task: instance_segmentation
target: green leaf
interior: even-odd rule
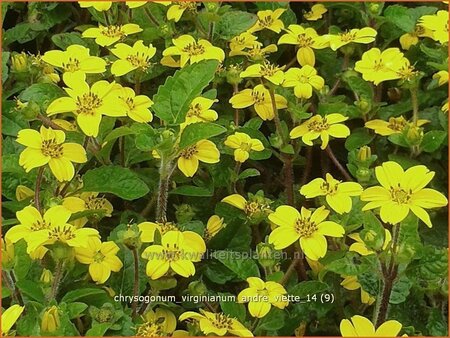
[[[2,55],[2,83],[3,83],[7,80],[8,76],[9,69],[7,65],[8,61],[10,57],[10,52],[3,52]],[[3,7],[3,4],[2,5]]]
[[[208,197],[213,196],[214,191],[210,189],[204,187],[200,187],[196,186],[187,185],[185,186],[181,186],[174,189],[169,192],[169,194],[178,195],[189,196],[204,197]]]
[[[105,292],[103,289],[95,288],[80,288],[82,289],[77,289],[72,291],[68,291],[63,297],[61,300],[62,302],[71,303],[84,298],[89,297],[94,295],[105,294]]]
[[[213,123],[200,122],[198,123],[190,124],[186,126],[181,135],[179,147],[182,149],[194,144],[199,141],[204,139],[208,139],[215,136],[225,133],[227,129],[220,125]]]
[[[394,304],[399,304],[405,301],[407,297],[409,294],[410,289],[412,285],[412,281],[410,281],[408,277],[404,276],[403,276],[396,280],[395,282],[389,299],[389,303]]]
[[[358,262],[356,261],[357,257],[354,253],[348,253],[344,258],[338,259],[331,262],[325,266],[327,270],[334,272],[341,275],[353,276],[357,276],[362,273],[366,272],[369,268],[369,264]]]
[[[47,107],[51,102],[60,97],[65,96],[65,92],[61,88],[54,84],[50,83],[37,83],[32,85],[27,88],[19,95],[19,100],[27,102],[32,101],[38,104],[44,112],[47,108]]]
[[[392,5],[388,6],[384,12],[384,17],[389,21],[405,32],[414,32],[416,22],[409,13],[408,8],[400,5]]]
[[[203,90],[213,79],[219,63],[215,60],[205,60],[176,71],[174,75],[168,78],[163,85],[159,87],[157,94],[153,98],[154,104],[151,108],[155,111],[155,115],[170,124],[178,124],[184,121],[186,114],[193,99],[201,94]]]
[[[86,310],[88,306],[87,304],[80,302],[75,302],[73,303],[67,304],[67,308],[69,319],[73,319],[80,316],[84,310]]]
[[[83,187],[83,191],[90,191],[107,193],[111,193],[126,200],[134,200],[144,196],[149,192],[148,186],[133,172],[129,169],[114,165],[110,165],[90,170],[85,173],[83,177],[84,186]]]
[[[222,285],[232,280],[236,277],[235,273],[219,262],[217,261],[212,261],[210,262],[209,262],[204,272],[204,276],[208,278],[211,281],[220,285]]]
[[[253,259],[248,257],[249,256],[248,252],[238,252],[228,251],[222,250],[224,251],[217,251],[213,252],[212,256],[218,260],[224,265],[236,274],[240,279],[244,280],[249,277],[255,276],[259,278],[260,274],[257,264]]]
[[[366,128],[360,128],[353,130],[351,134],[348,137],[345,142],[345,147],[348,151],[352,151],[357,149],[365,145],[367,145],[373,140],[375,136],[370,134]]]
[[[327,290],[328,290],[329,286],[325,283],[318,281],[304,281],[294,286],[289,290],[289,294],[294,295],[300,297],[306,297],[309,295],[311,295],[323,292]]]
[[[377,217],[370,211],[366,211],[363,215],[364,228],[361,232],[361,237],[368,247],[377,250],[381,249],[384,243],[385,237],[385,231],[383,226]]]
[[[428,335],[432,336],[436,336],[447,337],[448,335],[448,329],[447,320],[446,318],[440,310],[436,308],[432,309],[431,308],[431,312],[428,318],[426,328],[427,326],[428,331]]]
[[[234,302],[232,302],[221,300],[220,303],[221,308],[223,313],[237,319],[241,322],[245,322],[246,313],[246,309],[244,305],[245,304],[241,304]],[[232,296],[232,294],[228,293],[220,293],[222,299],[226,297],[227,296]]]
[[[281,310],[277,308],[273,307],[272,307],[271,311],[264,317],[260,320],[259,325],[258,325],[256,330],[271,330],[271,331],[280,329],[284,326],[285,318],[285,313]]]
[[[420,146],[423,151],[428,152],[433,152],[439,149],[439,148],[447,137],[447,133],[444,131],[434,130],[428,132],[424,135]]]
[[[257,19],[256,15],[247,12],[239,11],[231,11],[223,15],[219,20],[216,25],[216,33],[223,39],[227,41],[252,27]]]
[[[86,332],[86,336],[103,337],[106,332],[113,324],[114,323],[98,323],[100,324],[95,324]]]
[[[37,301],[39,302],[43,302],[45,301],[45,297],[42,288],[35,282],[31,280],[20,280],[16,282],[16,286],[19,288],[22,293],[26,295],[32,299]]]
[[[131,126],[131,128],[136,135],[135,144],[138,149],[142,151],[148,152],[152,150],[156,147],[158,135],[155,131],[150,125],[141,123],[136,123]]]
[[[64,50],[71,45],[75,44],[84,46],[90,49],[90,55],[97,55],[99,48],[95,43],[89,39],[83,39],[80,33],[76,32],[71,32],[69,33],[63,33],[52,35],[51,39],[54,44],[58,47]]]
[[[448,263],[447,248],[437,248],[433,246],[428,245],[423,248],[422,254],[422,258],[416,261],[413,261],[408,267],[408,275],[416,277],[425,280],[433,280],[446,277],[448,270]]]
[[[358,94],[358,96],[367,100],[372,100],[374,95],[372,87],[369,83],[358,76],[350,76],[348,77],[344,77],[345,82],[348,84],[351,90]]]
[[[123,126],[112,130],[103,140],[103,143],[109,142],[118,138],[122,136],[129,135],[131,135],[135,133],[132,129],[132,128],[125,126]]]
[[[260,176],[260,172],[257,169],[253,168],[247,168],[239,174],[238,179],[238,180],[242,180],[251,177],[255,177]]]

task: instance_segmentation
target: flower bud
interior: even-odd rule
[[[226,226],[226,224],[224,224],[224,219],[216,215],[212,215],[208,220],[205,233],[205,239],[209,240],[210,239],[215,236],[218,232]]]
[[[200,281],[194,281],[190,283],[189,282],[188,290],[189,295],[198,296],[206,295],[208,292],[208,290],[204,283]]]
[[[228,83],[232,85],[236,85],[242,82],[243,79],[240,76],[241,71],[242,73],[242,69],[240,65],[233,65],[229,67],[225,73],[226,73],[226,79]]]
[[[178,206],[175,206],[176,211],[175,212],[176,218],[178,223],[183,223],[191,221],[194,217],[196,213],[195,212],[192,206],[188,204],[182,204]]]
[[[51,271],[47,269],[44,269],[41,275],[40,280],[43,284],[51,285],[50,284],[52,283],[53,279],[53,275]]]
[[[31,189],[23,185],[18,185],[16,188],[16,193],[15,191],[17,201],[20,201],[18,202],[25,200],[34,196],[34,191]]]
[[[370,102],[363,98],[358,101],[355,102],[355,105],[359,108],[361,112],[366,113],[370,110]]]
[[[52,333],[58,330],[60,326],[60,319],[58,311],[58,309],[56,306],[52,306],[44,312],[41,323],[41,332],[48,333]]]
[[[6,241],[2,238],[1,241],[1,246],[2,260],[1,258],[2,264],[2,269],[4,270],[8,270],[13,268],[15,263],[14,258],[15,257],[14,244],[10,242]]]
[[[28,71],[28,57],[23,51],[22,53],[13,55],[11,58],[11,68],[12,72],[19,73],[24,73]]]
[[[358,160],[361,162],[365,162],[371,158],[371,148],[368,146],[364,146],[360,148],[358,152]]]
[[[220,4],[216,2],[205,2],[203,3],[208,12],[213,12],[215,13],[220,8]]]
[[[368,183],[370,180],[372,176],[372,170],[368,168],[365,167],[357,169],[356,174],[357,179],[359,183]]]
[[[380,14],[382,9],[382,5],[378,3],[374,2],[372,2],[367,4],[368,6],[368,8],[371,14],[375,15],[379,15]]]
[[[259,243],[256,248],[257,252],[257,258],[260,265],[266,268],[273,267],[279,262],[279,259],[277,258],[279,251],[274,249],[273,245],[268,244],[264,243]]]
[[[140,235],[140,231],[137,225],[133,223],[133,225],[129,224],[126,230],[120,231],[119,230],[118,237],[119,241],[121,242],[131,250],[140,248],[141,244]]]
[[[407,141],[410,146],[417,146],[422,142],[423,136],[423,129],[410,123],[409,127],[406,132],[406,137]]]

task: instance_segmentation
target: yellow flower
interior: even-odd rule
[[[180,60],[180,66],[183,67],[188,63],[193,64],[203,60],[215,59],[216,60],[223,61],[225,57],[223,50],[219,48],[214,46],[208,41],[204,39],[199,39],[197,42],[191,35],[184,35],[172,40],[174,46],[166,48],[163,52],[163,56],[179,56]]]
[[[322,4],[316,4],[312,6],[311,11],[308,12],[304,14],[304,18],[309,21],[316,21],[322,18],[323,16],[327,11],[326,7]]]
[[[362,193],[363,189],[360,184],[353,182],[342,182],[333,178],[331,174],[327,173],[326,176],[326,180],[318,177],[307,184],[302,186],[299,192],[307,198],[313,198],[319,196],[326,196],[326,200],[329,206],[335,211],[340,214],[351,212],[352,204],[351,196],[358,196]]]
[[[119,43],[115,45],[111,52],[120,59],[115,61],[114,62],[111,67],[111,73],[117,76],[121,76],[126,74],[134,70],[138,69],[144,72],[149,68],[150,64],[150,59],[156,54],[156,49],[153,45],[145,46],[142,40],[137,40],[132,47],[128,45],[123,43]]]
[[[241,52],[245,49],[248,48],[252,48],[257,39],[258,38],[249,32],[244,32],[239,35],[234,37],[230,40],[230,45],[229,45],[231,52],[230,51],[230,56],[232,56],[232,53],[237,52]]]
[[[11,71],[17,73],[24,73],[28,71],[29,59],[28,55],[24,52],[22,52],[17,54],[13,54],[11,57]]]
[[[42,60],[51,65],[62,69],[64,73],[63,76],[65,82],[67,77],[72,76],[74,72],[79,72],[93,74],[102,73],[106,71],[106,61],[99,57],[94,56],[90,56],[88,48],[80,45],[69,45],[65,51],[55,50],[48,51],[42,56]]]
[[[248,135],[244,133],[239,132],[235,132],[235,134],[228,136],[224,143],[227,146],[233,149],[235,149],[234,154],[234,158],[236,162],[244,163],[249,157],[251,151],[256,151],[258,152],[264,150],[264,147],[261,141],[257,139],[253,139]]]
[[[369,121],[364,124],[366,128],[374,130],[378,134],[384,136],[388,136],[394,134],[403,132],[408,125],[412,125],[413,124],[408,122],[402,115],[398,117],[389,117],[389,121],[385,121],[378,119]],[[416,124],[416,126],[421,126],[429,122],[428,120],[419,119]]]
[[[114,82],[110,83],[103,80],[96,82],[90,87],[87,83],[84,74],[79,73],[75,73],[72,77],[65,82],[68,88],[64,88],[69,97],[62,97],[55,100],[47,107],[47,114],[49,116],[61,113],[70,112],[74,113],[79,126],[85,135],[97,137],[102,115],[117,117],[124,116],[127,108],[126,104],[118,98],[122,87]]]
[[[448,83],[449,79],[449,75],[448,71],[444,70],[442,70],[434,74],[433,75],[433,79],[437,79],[438,81],[438,85],[441,86],[447,83]]]
[[[64,198],[62,205],[67,209],[73,213],[81,212],[88,210],[100,210],[104,212],[104,216],[111,217],[113,210],[113,206],[106,198],[102,197],[98,197],[99,192],[84,192],[79,195],[79,197],[71,196]],[[74,225],[78,228],[83,227],[88,221],[88,217],[82,217],[73,221],[73,225]]]
[[[1,328],[2,336],[6,336],[9,334],[12,327],[18,319],[22,313],[24,309],[24,306],[21,306],[16,304],[11,306],[7,309],[1,313]]]
[[[423,27],[419,25],[416,25],[414,31],[412,32],[403,34],[399,39],[402,49],[407,50],[409,50],[411,46],[416,45],[419,41],[419,37],[426,37],[433,38],[433,32],[430,30]]]
[[[240,73],[240,78],[248,78],[246,77],[255,78],[263,78],[267,80],[276,85],[280,85],[284,79],[284,73],[283,71],[284,67],[279,67],[266,61],[262,64],[255,64],[250,66],[244,71]]]
[[[448,99],[443,105],[441,108],[441,111],[445,113],[447,113],[449,109],[449,104]]]
[[[248,201],[242,196],[238,194],[232,194],[222,199],[222,202],[229,204],[245,212],[248,217],[250,218],[256,215],[261,214],[267,214],[271,212],[269,205],[265,203],[260,203],[257,199],[252,199]]]
[[[312,141],[320,137],[322,142],[321,148],[322,150],[326,148],[328,144],[330,136],[337,138],[345,138],[350,135],[350,131],[348,127],[340,123],[347,120],[349,118],[337,113],[333,113],[325,116],[316,115],[294,128],[290,133],[291,140],[302,137],[302,141],[307,145],[311,146],[313,145]]]
[[[192,13],[195,13],[198,6],[196,2],[192,1],[181,1],[177,2],[172,2],[172,4],[169,8],[167,12],[167,19],[169,20],[173,20],[177,23],[181,18],[183,14],[186,10]],[[170,2],[167,2],[167,4],[163,4],[161,0],[161,2],[157,2],[166,6],[170,4]]]
[[[368,202],[363,208],[362,211],[378,208],[380,208],[380,216],[383,222],[396,224],[404,220],[411,211],[429,227],[432,226],[431,219],[425,209],[442,207],[448,204],[447,198],[439,192],[425,187],[433,178],[435,173],[423,165],[418,165],[410,168],[405,171],[397,162],[389,161],[375,168],[376,177],[381,186],[377,186],[368,188],[362,193],[361,200]]]
[[[217,112],[211,109],[210,109],[215,102],[218,102],[218,100],[214,100],[202,97],[196,97],[191,103],[184,122],[183,125],[184,126],[195,123],[202,122],[208,122],[217,120],[218,116]]]
[[[341,225],[331,221],[325,221],[329,213],[323,206],[317,209],[313,213],[302,206],[301,212],[290,206],[284,205],[277,208],[273,213],[268,216],[270,221],[279,226],[273,230],[269,236],[269,243],[274,245],[275,249],[279,250],[287,247],[299,239],[301,249],[310,260],[317,260],[325,256],[327,249],[327,241],[325,236],[338,237],[343,237],[345,230]]]
[[[293,24],[287,28],[287,34],[282,35],[278,41],[278,44],[289,44],[298,46],[297,56],[297,60],[300,65],[305,66],[305,65],[314,66],[315,64],[315,58],[314,49],[319,49],[327,47],[321,41],[316,31],[312,28],[305,28],[299,25]]]
[[[196,144],[189,146],[181,151],[177,163],[179,168],[186,177],[192,177],[198,171],[199,161],[206,163],[219,163],[220,155],[219,151],[214,143],[208,140],[200,140]]]
[[[52,172],[58,181],[68,181],[72,179],[74,175],[74,167],[72,162],[79,163],[85,163],[87,160],[85,149],[80,145],[75,143],[64,143],[65,139],[65,133],[60,130],[55,130],[41,126],[40,133],[32,129],[24,129],[18,132],[17,142],[27,147],[20,153],[19,164],[24,167],[25,171],[28,172],[34,168],[43,166],[48,164]]]
[[[258,85],[253,89],[246,89],[234,95],[229,101],[232,105],[232,107],[237,109],[249,107],[254,105],[255,110],[258,115],[264,120],[272,120],[274,117],[275,112],[274,112],[269,90],[262,85]],[[282,95],[275,94],[275,103],[277,109],[283,109],[287,107],[287,101]]]
[[[192,311],[188,311],[182,314],[179,318],[180,321],[183,321],[187,319],[192,319],[198,322],[201,331],[206,335],[213,334],[213,335],[222,336],[234,335],[242,337],[253,337],[253,334],[242,324],[236,319],[222,313],[214,313],[199,309],[200,313],[197,313]]]
[[[14,267],[15,259],[15,252],[14,245],[9,239],[3,240],[5,239],[1,238],[1,254],[2,270],[6,270],[10,269]]]
[[[318,75],[316,69],[308,65],[306,65],[301,68],[302,69],[294,67],[287,70],[285,74],[285,80],[283,83],[283,87],[294,87],[294,93],[296,97],[304,99],[308,99],[312,97],[313,89],[319,90],[323,88],[324,84],[324,79]]]
[[[177,322],[175,315],[169,310],[161,307],[159,307],[154,310],[149,310],[143,315],[144,323],[137,327],[137,336],[148,337],[152,337],[169,336],[173,334],[176,328]]]
[[[93,7],[95,10],[100,11],[105,11],[109,10],[112,5],[112,2],[110,1],[78,1],[78,5],[79,4],[81,8],[86,8]]]
[[[52,333],[56,331],[60,328],[61,323],[59,314],[59,310],[57,306],[52,306],[45,311],[42,318],[41,325],[41,332],[50,333]]]
[[[224,223],[224,219],[216,215],[213,215],[208,219],[207,223],[204,237],[208,240],[210,239],[219,233],[221,229],[222,229],[226,226]]]
[[[401,77],[398,72],[404,63],[404,57],[402,52],[397,48],[388,48],[382,52],[377,48],[373,48],[363,54],[361,60],[356,62],[355,69],[357,72],[361,73],[364,80],[372,82],[376,85],[384,81],[398,79]]]
[[[154,103],[148,96],[144,95],[136,95],[133,89],[128,87],[123,87],[118,95],[119,99],[125,104],[125,109],[126,115],[136,122],[143,123],[151,122],[153,120],[153,116],[149,109]]]
[[[282,8],[279,8],[274,11],[270,10],[257,11],[257,15],[258,19],[254,25],[247,31],[251,33],[260,31],[264,29],[268,29],[276,33],[280,33],[280,32],[284,27],[283,21],[278,18],[287,10]]]
[[[354,233],[347,236],[356,241],[349,247],[349,251],[357,252],[358,253],[363,256],[367,256],[375,253],[376,252],[368,248],[367,247],[364,241],[363,241],[358,233]],[[382,248],[382,250],[386,250],[392,239],[391,232],[390,234],[389,230],[385,229],[385,235],[384,242]]]
[[[95,38],[96,43],[101,46],[109,46],[124,38],[129,35],[141,32],[143,30],[136,24],[115,25],[105,26],[100,24],[98,28],[88,28],[82,33],[82,37],[87,38]]]
[[[170,222],[143,222],[137,225],[140,231],[140,238],[142,242],[147,243],[154,243],[154,235],[156,230],[162,235],[170,231],[179,231],[178,227],[174,223]]]
[[[358,281],[357,276],[340,276],[344,278],[344,280],[339,284],[342,286],[346,289],[349,290],[354,290],[361,289],[361,303],[371,305],[374,303],[376,299],[370,295],[370,294],[363,290],[359,282]]]
[[[232,56],[242,55],[247,57],[253,61],[258,62],[264,61],[266,54],[277,52],[275,51],[279,50],[275,44],[271,44],[263,48],[263,44],[257,41],[255,41],[251,46],[244,49],[239,49],[231,50],[229,54],[230,58]]]
[[[147,1],[125,1],[126,7],[127,5],[130,9],[137,8],[143,6],[149,2]]]
[[[377,31],[369,27],[365,27],[361,29],[352,29],[348,31],[343,32],[336,35],[331,34],[325,35],[320,38],[321,42],[326,45],[329,45],[331,49],[335,51],[340,48],[350,43],[368,44],[374,41],[377,34]]]
[[[142,258],[149,260],[146,267],[146,274],[153,280],[157,279],[165,275],[170,269],[176,274],[186,277],[195,275],[195,267],[193,262],[199,262],[203,254],[206,250],[206,246],[202,237],[196,233],[191,231],[179,232],[181,231],[169,231],[161,237],[161,245],[152,245],[146,248],[142,254]]]
[[[249,303],[248,306],[249,311],[252,316],[258,318],[262,318],[266,316],[270,310],[272,305],[280,309],[284,309],[290,303],[282,297],[288,293],[281,284],[271,281],[265,282],[257,277],[250,277],[246,279],[249,287],[241,291],[238,295],[238,303]]]
[[[120,249],[113,241],[105,242],[101,242],[99,238],[95,237],[88,238],[87,246],[84,248],[75,248],[75,257],[80,263],[89,265],[89,273],[93,280],[98,284],[103,284],[108,280],[111,274],[111,271],[116,272],[120,271],[123,266],[121,260],[117,257],[117,253]]]
[[[449,18],[448,11],[440,10],[436,14],[432,15],[427,15],[420,17],[419,24],[426,29],[429,29],[433,34],[432,38],[436,41],[438,41],[443,44],[448,42],[448,31],[449,33],[448,24]]]
[[[25,200],[34,196],[34,191],[31,189],[27,187],[22,185],[18,185],[16,188],[16,192],[15,193],[17,201],[21,201]]]
[[[362,316],[356,315],[351,317],[351,321],[347,319],[343,319],[340,324],[340,331],[343,337],[397,337],[402,327],[402,324],[394,320],[390,320],[385,322],[376,329],[370,320]]]

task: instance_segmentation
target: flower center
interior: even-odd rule
[[[46,140],[42,141],[41,147],[41,151],[44,156],[48,156],[52,158],[60,158],[63,154],[63,149],[62,144],[58,144],[55,139],[49,139],[51,140]]]
[[[170,222],[165,222],[163,223],[157,222],[158,228],[161,234],[162,235],[163,235],[169,231],[177,231],[178,229],[178,228],[174,223]]]
[[[411,197],[412,192],[411,190],[407,191],[402,188],[399,186],[397,187],[391,187],[390,191],[391,199],[395,202],[399,204],[407,204],[409,201]]]
[[[198,103],[194,105],[190,105],[189,110],[187,114],[187,117],[191,117],[195,116],[199,117],[201,114],[202,110],[202,106]]]
[[[93,260],[98,263],[104,262],[102,261],[105,259],[105,255],[99,251],[94,255]]]
[[[97,109],[101,106],[103,102],[102,101],[96,94],[90,93],[86,93],[81,96],[82,97],[78,96],[77,99],[77,113],[80,114],[94,115]]]
[[[80,61],[79,60],[75,58],[69,57],[67,63],[62,62],[62,66],[65,72],[74,72],[80,69],[79,65],[80,63]]]
[[[137,336],[148,337],[158,337],[165,336],[167,335],[163,332],[162,325],[153,322],[149,322],[143,324],[138,327],[137,332]]]
[[[255,102],[255,104],[262,104],[266,101],[265,94],[264,92],[256,91],[255,90],[252,92],[252,96]]]
[[[148,69],[148,68],[150,65],[149,55],[147,55],[144,53],[137,52],[136,54],[132,55],[128,55],[126,59],[129,62],[135,67],[141,68],[144,70]]]
[[[252,145],[248,143],[244,142],[240,144],[240,149],[244,151],[250,152]]]
[[[112,38],[118,37],[121,38],[125,36],[125,34],[122,30],[122,26],[120,25],[110,25],[112,26],[103,27],[101,31],[101,34],[106,36]]]
[[[136,108],[135,107],[134,99],[130,97],[123,98],[125,97],[120,97],[120,99],[121,99],[126,103],[129,108],[130,111],[132,111]]]
[[[184,52],[189,54],[189,56],[196,56],[201,55],[205,53],[205,47],[202,45],[197,43],[196,41],[185,46],[182,50]]]
[[[261,75],[264,76],[273,76],[277,72],[281,69],[280,68],[267,62],[265,62],[262,67],[261,70]]]
[[[319,120],[315,120],[308,123],[308,127],[309,131],[313,131],[320,132],[329,129],[329,126],[327,122],[326,118],[322,118]]]
[[[58,240],[62,242],[66,242],[76,237],[74,232],[74,228],[70,225],[66,225],[62,226],[58,226],[51,229],[50,230],[48,238],[51,239]]]
[[[179,249],[178,245],[174,244],[172,249],[168,245],[168,247],[162,251],[164,258],[165,261],[172,262],[179,260],[181,257],[183,252]]]
[[[52,226],[51,225],[49,222],[48,224],[43,220],[37,220],[31,225],[30,230],[33,231],[37,231],[41,230],[48,229]]]
[[[85,202],[86,208],[90,210],[95,210],[106,209],[105,204],[107,200],[104,198],[100,197],[100,198],[92,196],[89,196]]]
[[[193,11],[196,10],[197,5],[196,2],[186,1],[179,1],[177,2],[172,2],[176,5],[180,6],[181,10],[182,9]]]
[[[246,214],[250,216],[255,213],[259,211],[261,211],[261,206],[256,202],[247,202],[245,205],[244,210]]]
[[[406,121],[405,120],[401,118],[397,118],[391,117],[389,120],[388,128],[395,131],[402,131],[406,125]]]
[[[259,19],[259,24],[263,27],[268,27],[272,25],[274,21],[275,20],[271,17],[273,16],[268,15],[263,18]]]
[[[295,223],[294,227],[296,232],[301,236],[299,237],[309,237],[318,230],[318,229],[317,225],[313,222],[310,221],[310,218],[299,218]]]
[[[198,150],[196,145],[195,145],[188,147],[182,151],[180,156],[186,159],[191,159],[194,155],[198,153]]]
[[[336,193],[338,188],[339,183],[335,183],[323,182],[321,186],[321,190],[325,193],[329,195],[332,195]]]
[[[340,40],[343,42],[350,42],[356,39],[356,35],[355,31],[354,33],[349,32],[346,32],[339,34]]]
[[[297,37],[298,43],[300,47],[306,47],[311,46],[313,42],[311,37],[310,37],[305,34],[298,34]]]
[[[221,313],[217,313],[215,314],[215,318],[216,319],[212,320],[213,327],[214,326],[219,329],[223,329],[224,328],[228,330],[231,329],[232,325],[232,319],[228,317],[228,316]]]

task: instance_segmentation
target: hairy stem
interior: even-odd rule
[[[410,90],[411,96],[411,100],[413,112],[413,121],[415,127],[417,125],[419,109],[417,93],[417,88],[411,88]]]
[[[48,294],[47,301],[54,300],[58,294],[59,288],[63,274],[64,268],[64,261],[62,260],[58,260],[56,265],[53,282],[51,288],[50,293]]]
[[[234,122],[236,127],[240,126],[239,125],[239,109],[236,108],[235,110],[234,117]],[[239,91],[238,85],[239,84],[235,83],[233,85],[233,95],[236,95]]]
[[[284,176],[285,190],[286,192],[288,205],[294,206],[294,192],[293,188],[294,182],[293,164],[293,160],[292,156],[287,154],[283,154],[282,159],[283,157],[284,165]]]
[[[167,213],[168,194],[170,179],[172,173],[174,169],[172,166],[171,161],[169,161],[163,156],[161,157],[160,176],[158,192],[157,205],[156,220],[159,222],[165,222],[167,219],[166,213]]]
[[[340,171],[347,181],[353,181],[352,177],[350,175],[347,171],[341,164],[334,154],[329,144],[325,149],[326,153],[328,156],[332,161],[339,171]]]

